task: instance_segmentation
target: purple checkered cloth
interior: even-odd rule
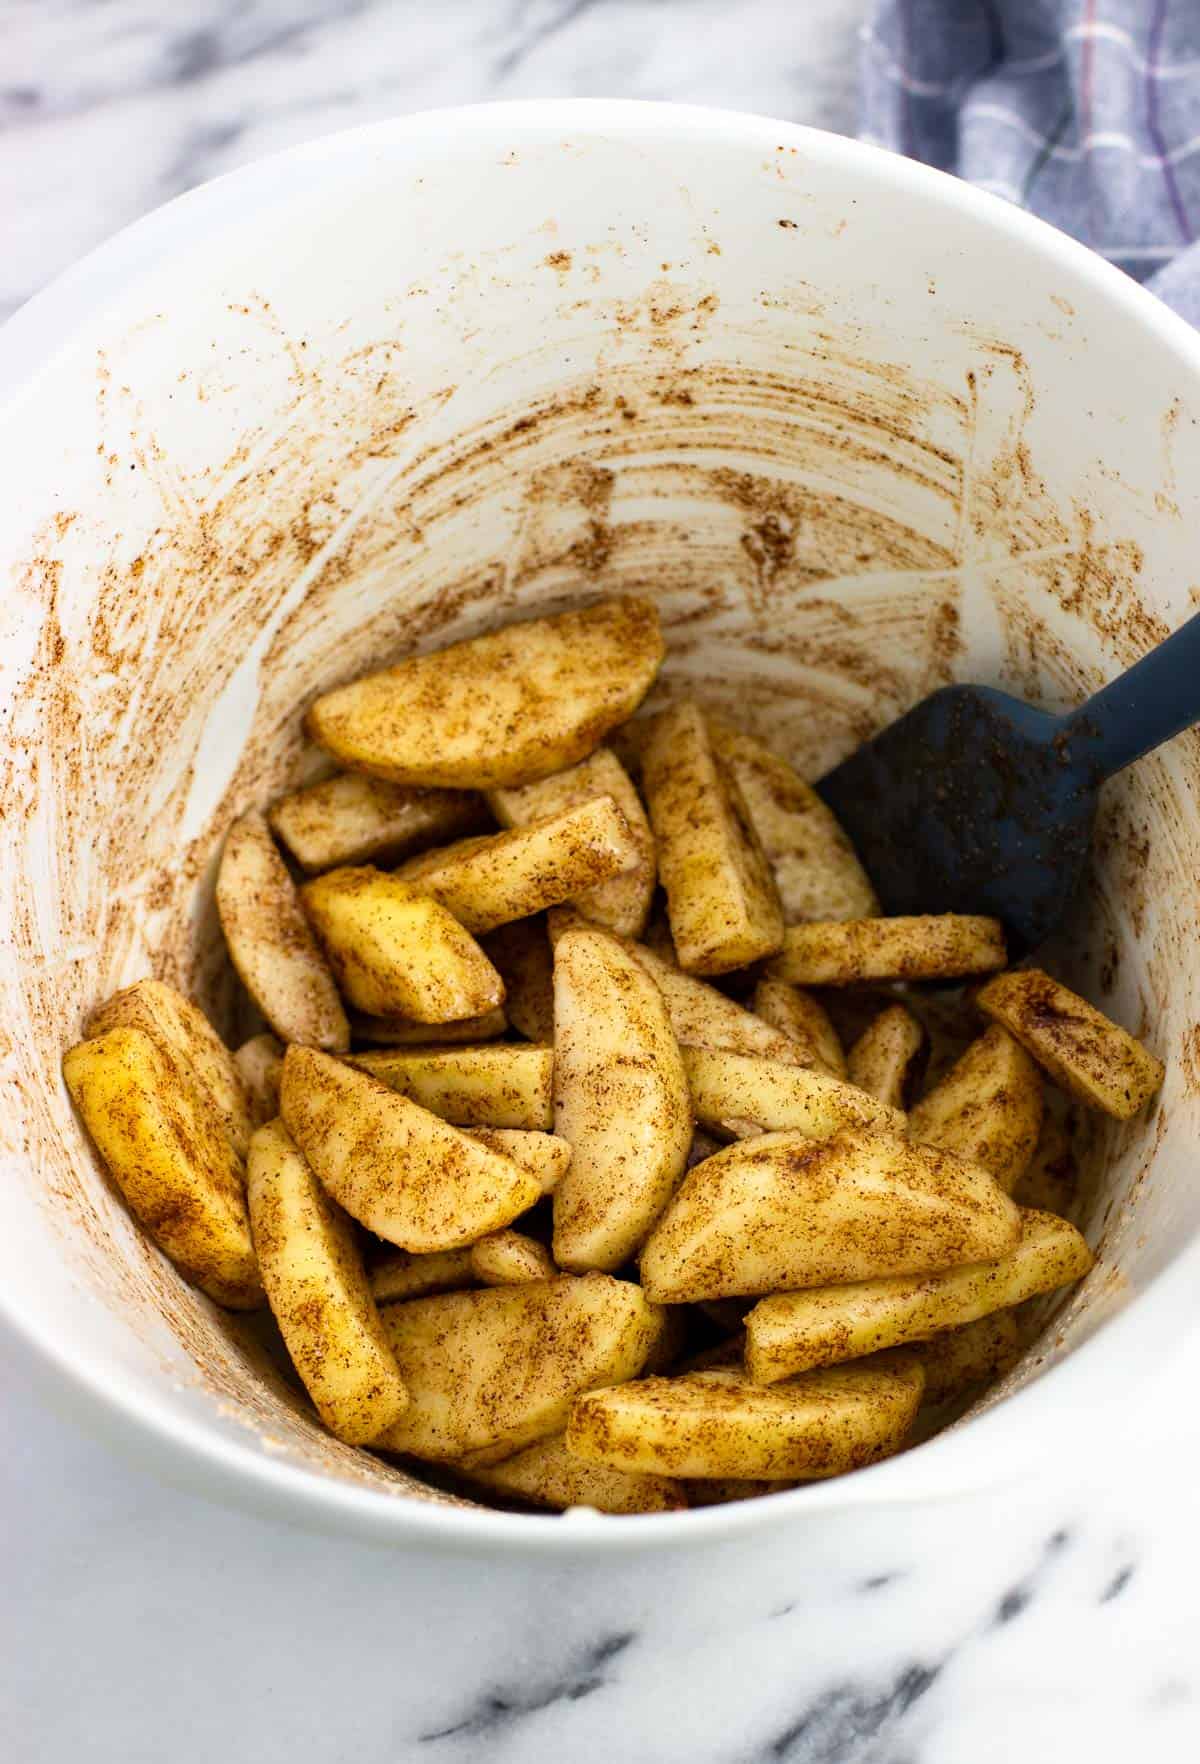
[[[876,0],[862,43],[862,137],[946,170],[1018,204],[1077,237],[1155,291],[1192,322],[1200,325],[1200,246],[1188,249],[1200,236],[1200,0]]]

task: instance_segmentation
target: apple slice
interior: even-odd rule
[[[662,1327],[660,1310],[648,1303],[638,1286],[597,1273],[578,1278],[567,1276],[426,1298],[383,1307],[380,1318],[410,1395],[409,1409],[378,1442],[382,1448],[442,1462],[479,1454],[475,1461],[496,1462],[540,1438],[562,1432],[574,1397],[589,1389],[626,1380],[639,1372]]]
[[[580,761],[637,708],[657,674],[664,652],[656,608],[646,599],[617,598],[555,616],[518,623],[400,663],[323,695],[311,706],[306,721],[310,735],[349,768],[407,784],[465,789],[527,784]]]
[[[284,1059],[280,1097],[282,1118],[324,1186],[351,1215],[381,1238],[416,1253],[457,1248],[507,1224],[533,1204],[542,1190],[538,1178],[508,1157],[479,1142],[352,1065],[315,1050],[291,1046]]]
[[[839,1475],[887,1457],[901,1448],[917,1412],[925,1373],[914,1355],[897,1355],[859,1365],[811,1373],[768,1388],[752,1384],[738,1370],[719,1368],[669,1379],[648,1378],[581,1396],[573,1405],[566,1438],[568,1450],[585,1461],[631,1472],[686,1478],[811,1480]]]
[[[638,1249],[669,1198],[686,1165],[692,1139],[692,1118],[685,1072],[661,994],[635,958],[603,930],[570,930],[557,944],[554,969],[555,1063],[555,1131],[572,1145],[571,1162],[554,1193],[554,1256],[561,1268],[616,1270]]]
[[[257,1129],[249,1147],[247,1197],[255,1247],[267,1297],[291,1357],[324,1422],[337,1437],[353,1444],[367,1444],[398,1418],[407,1405],[407,1393],[382,1328],[350,1220],[326,1194],[281,1121],[273,1121]]]
[[[762,1294],[905,1274],[922,1274],[1006,1255],[1020,1240],[1020,1212],[986,1171],[946,1154],[875,1129],[857,1127],[816,1142],[792,1133],[770,1133],[736,1144],[692,1168],[644,1247],[640,1274],[648,1297],[668,1303]]]
[[[504,998],[502,980],[472,936],[445,907],[429,895],[380,870],[364,866],[331,871],[304,886],[301,897],[345,997],[359,1010],[381,1018],[393,1013],[431,1025],[452,1022],[494,1010]]]
[[[671,934],[680,966],[689,973],[716,974],[740,967],[779,950],[783,940],[783,916],[774,880],[737,788],[713,752],[702,713],[694,702],[682,702],[657,715],[643,759],[643,786],[659,856],[659,877],[666,891]]]
[[[1092,1252],[1076,1228],[1055,1215],[1021,1210],[1018,1244],[997,1259],[923,1274],[859,1281],[812,1290],[780,1293],[762,1300],[747,1316],[746,1366],[753,1379],[767,1383],[815,1367],[855,1358],[903,1343],[920,1341],[1083,1278],[1093,1264]]]
[[[1041,1078],[1030,1056],[1003,1028],[994,1024],[968,1047],[952,1068],[910,1112],[909,1129],[913,1138],[954,1153],[989,1170],[1007,1193],[1011,1193],[1033,1156],[1041,1129],[1044,1108]]]

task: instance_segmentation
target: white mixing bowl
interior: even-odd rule
[[[211,896],[213,857],[231,817],[304,775],[299,712],[316,692],[409,650],[602,593],[631,590],[658,598],[671,646],[664,686],[712,698],[815,772],[940,681],[982,678],[1063,705],[1132,661],[1200,602],[1200,342],[1119,272],[1016,209],[920,167],[838,138],[743,115],[606,102],[501,106],[415,117],[317,143],[220,180],[138,223],[29,305],[0,336],[0,556],[9,575],[0,652],[3,1119],[0,1123],[0,1306],[84,1408],[199,1485],[313,1523],[441,1548],[621,1549],[818,1523],[833,1510],[941,1497],[1096,1442],[1192,1323],[1199,1273],[1200,987],[1197,982],[1200,738],[1189,734],[1109,790],[1093,891],[1055,965],[1167,1059],[1163,1097],[1135,1121],[1094,1132],[1085,1223],[1101,1262],[996,1400],[951,1433],[865,1473],[751,1503],[659,1518],[522,1517],[471,1509],[329,1439],[237,1323],[187,1286],[134,1226],[79,1129],[59,1075],[60,1053],[104,994],[150,971],[193,987],[229,1031],[236,1006],[220,963]]]

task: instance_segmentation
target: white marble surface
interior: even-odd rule
[[[1056,1759],[1192,1764],[1200,1754],[1200,1502],[1195,1494],[1200,1343],[1192,1342],[1134,1415],[1114,1416],[1111,1451],[950,1506],[831,1523],[785,1547],[746,1544],[613,1567],[432,1560],[289,1531],[169,1488],[91,1440],[49,1404],[15,1343],[0,1337],[0,1399],[7,1422],[0,1472],[4,1546],[0,1596],[0,1722],[13,1761],[237,1764],[401,1764],[408,1759],[571,1764],[1047,1764]],[[852,128],[854,39],[864,0],[580,0],[190,0],[8,0],[1,4],[0,310],[11,310],[61,267],[143,210],[273,147],[398,111],[497,96],[613,94],[721,103]]]

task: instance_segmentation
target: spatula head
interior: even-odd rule
[[[960,912],[990,914],[1002,919],[1014,956],[1036,947],[1060,922],[1076,895],[1088,862],[1097,797],[1094,769],[1072,746],[1062,719],[988,687],[952,686],[933,694],[868,742],[816,785],[854,842],[888,914]]]

